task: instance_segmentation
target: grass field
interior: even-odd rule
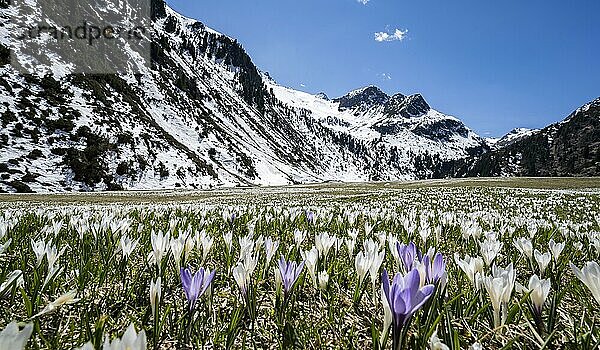
[[[503,349],[595,349],[600,345],[600,267],[600,179],[582,178],[578,179],[490,179],[364,184],[330,184],[189,192],[177,191],[93,194],[27,195],[0,195],[0,331],[0,348],[21,348],[20,340],[31,349],[99,349],[112,342],[113,348],[152,349],[220,348],[397,349]]]
[[[237,202],[244,200],[279,198],[288,199],[306,198],[312,200],[334,197],[359,200],[373,195],[379,197],[413,189],[471,187],[494,188],[512,188],[554,190],[600,191],[600,178],[484,178],[480,179],[460,179],[401,182],[361,183],[332,183],[278,187],[249,187],[218,189],[207,191],[188,191],[182,190],[90,193],[38,194],[0,194],[0,202],[9,205],[28,202],[35,203],[60,204],[86,203],[93,204],[128,203],[201,202],[205,203],[226,202]]]

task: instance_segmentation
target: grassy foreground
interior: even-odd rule
[[[144,334],[132,348],[254,348],[343,349],[354,348],[461,349],[540,348],[595,349],[600,345],[600,272],[594,262],[600,261],[600,183],[599,179],[494,179],[365,184],[339,184],[185,192],[161,192],[0,196],[0,331],[13,321],[31,331],[26,347],[36,349],[101,348],[104,343],[122,337],[129,326]],[[423,303],[402,318],[404,310],[381,290],[385,272],[398,278],[416,277],[418,291],[428,295]],[[192,274],[205,268],[200,290],[190,293],[181,272],[187,267]],[[281,258],[301,265],[297,280],[287,281],[277,262]],[[214,279],[206,277],[215,270]]]

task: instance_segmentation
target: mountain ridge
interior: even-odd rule
[[[433,109],[421,94],[404,95],[400,93],[390,96],[374,86],[368,86],[332,100],[325,95],[313,95],[281,86],[258,68],[237,40],[222,34],[193,19],[180,15],[161,0],[152,0],[152,65],[138,74],[131,72],[115,75],[74,75],[64,71],[55,76],[20,75],[6,59],[1,61],[0,94],[0,191],[17,192],[44,192],[202,188],[221,186],[276,185],[329,181],[390,181],[442,177],[461,174],[446,170],[448,164],[467,164],[468,160],[483,157],[491,151],[486,141],[456,118]],[[5,36],[0,38],[0,53],[5,57],[10,44]]]

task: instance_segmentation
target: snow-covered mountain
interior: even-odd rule
[[[265,73],[260,72],[238,42],[172,10],[161,0],[153,0],[152,67],[146,67],[135,60],[135,53],[131,52],[133,69],[120,75],[69,75],[69,65],[63,65],[51,75],[21,75],[10,64],[7,11],[3,12],[0,25],[0,190],[50,192],[90,190],[188,188],[246,185],[274,185],[326,181],[357,181],[415,179],[441,176],[438,165],[447,161],[482,154],[490,150],[486,142],[457,119],[432,109],[421,95],[388,95],[373,86],[354,91],[338,99],[329,99],[325,94],[313,95],[280,86]],[[33,60],[17,49],[14,53],[19,61],[35,64]]]
[[[305,111],[322,125],[341,134],[348,135],[357,141],[376,147],[380,145],[393,149],[401,155],[400,163],[410,163],[415,157],[426,153],[442,159],[452,159],[463,158],[471,155],[484,153],[486,149],[485,141],[475,133],[466,127],[459,119],[446,115],[431,108],[420,94],[408,96],[400,94],[389,96],[373,85],[353,91],[342,97],[330,100],[320,95],[313,95],[280,86],[266,78],[267,86],[273,91],[276,98],[287,105]]]
[[[540,131],[539,129],[515,128],[501,138],[496,140],[491,144],[491,149],[496,150],[508,146],[522,139],[530,136]]]

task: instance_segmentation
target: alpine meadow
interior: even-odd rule
[[[594,15],[600,7],[591,0],[578,1],[569,8],[556,0],[500,3],[343,0],[294,2],[215,0],[193,2],[178,0],[0,0],[0,350],[47,349],[117,350],[176,349],[470,349],[600,349],[600,106],[597,38],[600,34]]]

